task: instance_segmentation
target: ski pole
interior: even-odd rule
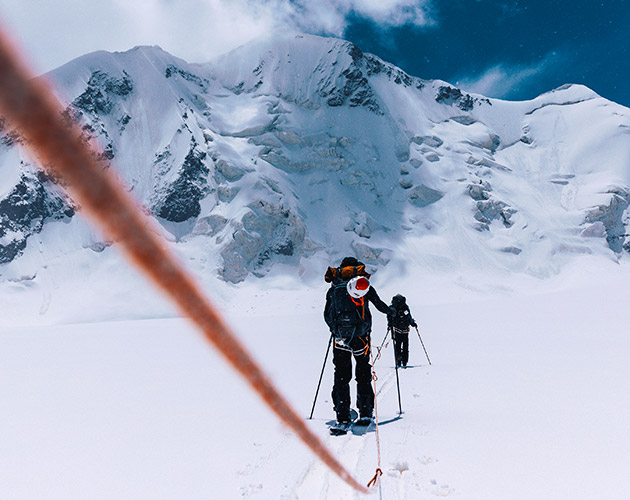
[[[331,333],[324,361],[318,383],[311,412],[308,420],[312,419],[316,402],[320,388],[326,364],[327,358],[329,353],[333,338],[333,334]]]
[[[426,356],[428,361],[429,365],[431,365],[431,361],[430,360],[427,352],[421,337],[417,325],[415,328],[416,330],[421,343]]]
[[[393,348],[394,354],[395,367],[396,375],[397,387],[398,395],[399,411],[399,415],[402,415],[403,411],[402,410],[401,402],[400,387],[399,383],[398,366],[398,361],[397,357],[396,348],[395,349],[396,342],[394,340],[394,350]]]

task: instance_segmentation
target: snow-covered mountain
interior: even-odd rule
[[[48,74],[69,118],[79,120],[128,187],[156,217],[178,249],[199,273],[235,282],[288,266],[291,272],[320,279],[324,267],[349,252],[373,266],[400,270],[409,264],[435,272],[460,268],[497,269],[545,276],[557,271],[572,255],[588,253],[618,259],[626,248],[630,183],[630,111],[579,85],[565,86],[526,102],[508,102],[466,93],[443,81],[417,79],[346,41],[299,34],[280,34],[242,47],[207,64],[190,64],[155,47],[138,47],[123,53],[96,52],[79,58]],[[40,268],[64,261],[99,262],[110,246],[76,215],[78,210],[31,162],[22,147],[22,139],[3,122],[0,150],[0,281],[36,281]]]
[[[305,417],[311,412],[318,375],[324,376],[310,426],[357,479],[367,482],[379,466],[382,498],[412,499],[433,497],[577,500],[626,500],[630,413],[626,292],[630,271],[627,261],[630,178],[630,111],[580,86],[565,86],[526,102],[507,102],[468,94],[444,82],[418,79],[343,40],[286,33],[243,47],[208,64],[189,64],[155,47],[86,55],[48,74],[71,119],[78,119],[131,192],[141,200],[217,304],[228,322],[294,407]],[[0,398],[10,411],[0,412],[0,482],[5,498],[95,499],[180,498],[360,498],[304,448],[199,337],[118,255],[117,247],[96,234],[63,192],[34,167],[18,135],[0,120]],[[403,292],[421,329],[410,334],[410,368],[395,372],[384,314],[375,314],[371,342],[384,348],[374,361],[380,437],[377,445],[374,427],[343,437],[329,437],[326,423],[334,417],[330,395],[333,373],[329,354],[321,372],[329,334],[322,317],[325,267],[347,254],[357,255],[377,271],[371,282],[384,300]]]

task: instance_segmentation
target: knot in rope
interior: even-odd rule
[[[381,469],[379,468],[377,468],[375,474],[372,479],[368,482],[367,487],[369,488],[374,485],[376,485],[379,477],[383,474]]]

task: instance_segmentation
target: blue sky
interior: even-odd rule
[[[566,83],[583,83],[608,99],[630,106],[630,61],[629,54],[630,0],[213,0],[59,0],[52,2],[37,0],[1,0],[0,5],[0,22],[23,48],[36,73],[46,72],[76,57],[95,50],[123,51],[138,45],[159,45],[172,54],[192,62],[203,62],[258,37],[267,35],[281,27],[309,33],[344,38],[421,78],[446,80],[467,90],[489,96],[515,100],[529,99]]]
[[[608,99],[630,106],[630,3],[623,0],[570,1],[562,0],[533,1],[477,0],[440,0],[432,3],[431,12],[433,23],[424,26],[404,25],[384,28],[366,17],[354,15],[343,35],[366,51],[374,53],[399,66],[412,75],[424,78],[439,78],[491,97],[499,97],[515,100],[528,99],[566,83],[578,83],[586,85]]]

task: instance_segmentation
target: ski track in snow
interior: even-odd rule
[[[398,401],[391,341],[376,364],[382,460],[382,499],[409,500],[433,498],[537,500],[625,500],[630,443],[630,374],[626,357],[630,344],[626,332],[630,319],[626,290],[630,269],[623,266],[592,268],[582,266],[537,290],[510,291],[510,283],[496,293],[478,292],[489,284],[478,283],[450,299],[432,303],[421,287],[395,285],[406,294],[433,364],[429,367],[416,333],[410,332],[410,367],[399,371],[403,416],[398,418]],[[0,482],[3,498],[26,500],[102,500],[244,498],[268,500],[330,500],[363,498],[319,462],[268,410],[182,319],[3,328],[0,332],[0,398],[8,411],[0,412]],[[256,307],[245,316],[234,305],[227,319],[298,412],[308,416],[328,338],[320,311],[307,308],[296,314],[293,305],[319,299],[306,293],[265,292],[257,297]],[[374,428],[362,435],[330,436],[325,422],[334,418],[330,396],[333,367],[329,358],[311,427],[358,480],[365,484],[373,476],[377,460]],[[383,315],[377,315],[374,328],[376,342],[385,329]],[[384,298],[395,292],[383,285],[378,291]]]
[[[337,457],[343,457],[342,462],[345,467],[356,474],[360,471],[364,473],[364,469],[370,470],[365,466],[371,463],[376,464],[376,449],[371,449],[370,442],[375,443],[375,428],[373,423],[363,435],[357,435],[350,431],[344,436],[328,436],[327,443],[336,453]],[[311,464],[296,486],[294,492],[295,498],[302,499],[313,498],[313,491],[318,489],[317,484],[323,485],[317,498],[334,498],[338,495],[350,493],[346,491],[330,491],[330,482],[327,476],[331,473],[324,465],[317,461]],[[391,381],[396,379],[394,373],[389,373],[382,383],[381,387],[377,387],[377,399],[388,393],[392,387]],[[355,475],[360,482],[367,476],[363,474],[361,476]],[[360,498],[364,495],[355,492],[353,498]]]
[[[379,271],[372,279],[383,299],[405,293],[435,365],[428,367],[414,331],[410,333],[411,368],[399,371],[403,416],[399,418],[391,339],[376,365],[382,456],[382,497],[387,500],[451,497],[466,500],[627,500],[627,465],[630,461],[630,384],[627,291],[630,274],[624,255],[610,250],[605,237],[628,226],[628,111],[579,86],[564,87],[527,102],[488,101],[475,104],[469,112],[435,98],[442,81],[422,82],[422,87],[395,84],[385,71],[366,80],[386,115],[371,114],[365,108],[325,103],[355,59],[344,41],[289,35],[242,48],[211,65],[190,65],[156,48],[140,47],[121,54],[93,53],[52,73],[68,103],[87,90],[89,75],[132,76],[134,92],[109,95],[111,114],[88,113],[97,138],[112,140],[116,167],[142,202],[167,201],[175,188],[188,155],[196,152],[210,172],[190,181],[203,183],[198,215],[162,229],[253,353],[297,410],[308,415],[328,336],[321,314],[326,285],[321,282],[321,270],[351,249]],[[123,263],[115,247],[103,242],[81,216],[47,221],[40,234],[32,234],[22,256],[1,267],[0,295],[0,500],[79,500],[338,499],[361,498],[317,460],[277,420],[161,296]],[[363,435],[329,436],[325,423],[334,416],[329,395],[333,365],[329,358],[314,419],[309,424],[358,480],[367,483],[377,465],[373,427]],[[23,152],[6,144],[0,148],[0,198],[19,186]],[[217,279],[217,270],[226,269],[221,250],[237,251],[248,262],[233,279],[247,279],[237,287]],[[293,213],[298,229],[303,221],[308,242],[282,221]],[[383,316],[375,315],[375,337],[385,330]],[[268,255],[271,250],[296,248],[296,255]],[[236,233],[257,243],[233,246]],[[514,208],[509,225],[498,212]],[[17,231],[2,237],[7,242],[22,235]]]

